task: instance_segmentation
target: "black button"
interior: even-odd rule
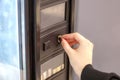
[[[50,47],[51,41],[50,40],[43,43],[43,50],[45,51],[49,49],[50,49],[51,45]]]

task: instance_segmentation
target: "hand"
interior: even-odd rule
[[[69,58],[70,62],[71,65],[73,69],[79,78],[81,77],[81,75],[82,71],[87,64],[92,64],[92,60],[93,48],[93,44],[88,40],[84,37],[78,33],[70,33],[72,34],[68,34],[62,35],[61,40],[62,38],[62,42],[61,43]],[[73,45],[75,45],[78,44],[80,45],[76,48],[72,48]]]

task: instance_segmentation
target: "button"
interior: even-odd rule
[[[43,50],[45,51],[49,49],[50,49],[51,45],[50,46],[51,42],[50,40],[43,43]]]
[[[64,69],[64,64],[61,65],[62,69]]]
[[[52,74],[52,69],[48,69],[48,76],[49,78]]]
[[[43,80],[43,75],[41,75],[41,80]]]
[[[61,71],[62,67],[61,69],[61,66],[58,66],[57,68],[57,72]]]
[[[53,70],[53,74],[57,73],[57,68],[54,68]]]
[[[45,80],[47,77],[47,72],[46,70],[43,74],[43,79]]]

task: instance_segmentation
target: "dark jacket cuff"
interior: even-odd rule
[[[89,65],[86,65],[82,72],[81,76],[81,80],[120,80],[120,77],[113,73],[107,73],[99,71],[93,68],[91,64],[87,64]]]

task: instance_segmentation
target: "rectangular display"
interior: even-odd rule
[[[50,26],[63,21],[65,20],[65,3],[63,3],[50,7],[46,8],[41,10],[41,29],[45,28],[49,28]]]
[[[49,77],[59,72],[64,69],[64,52],[61,54],[60,54],[53,58],[47,61],[41,65],[41,80],[45,80]]]

